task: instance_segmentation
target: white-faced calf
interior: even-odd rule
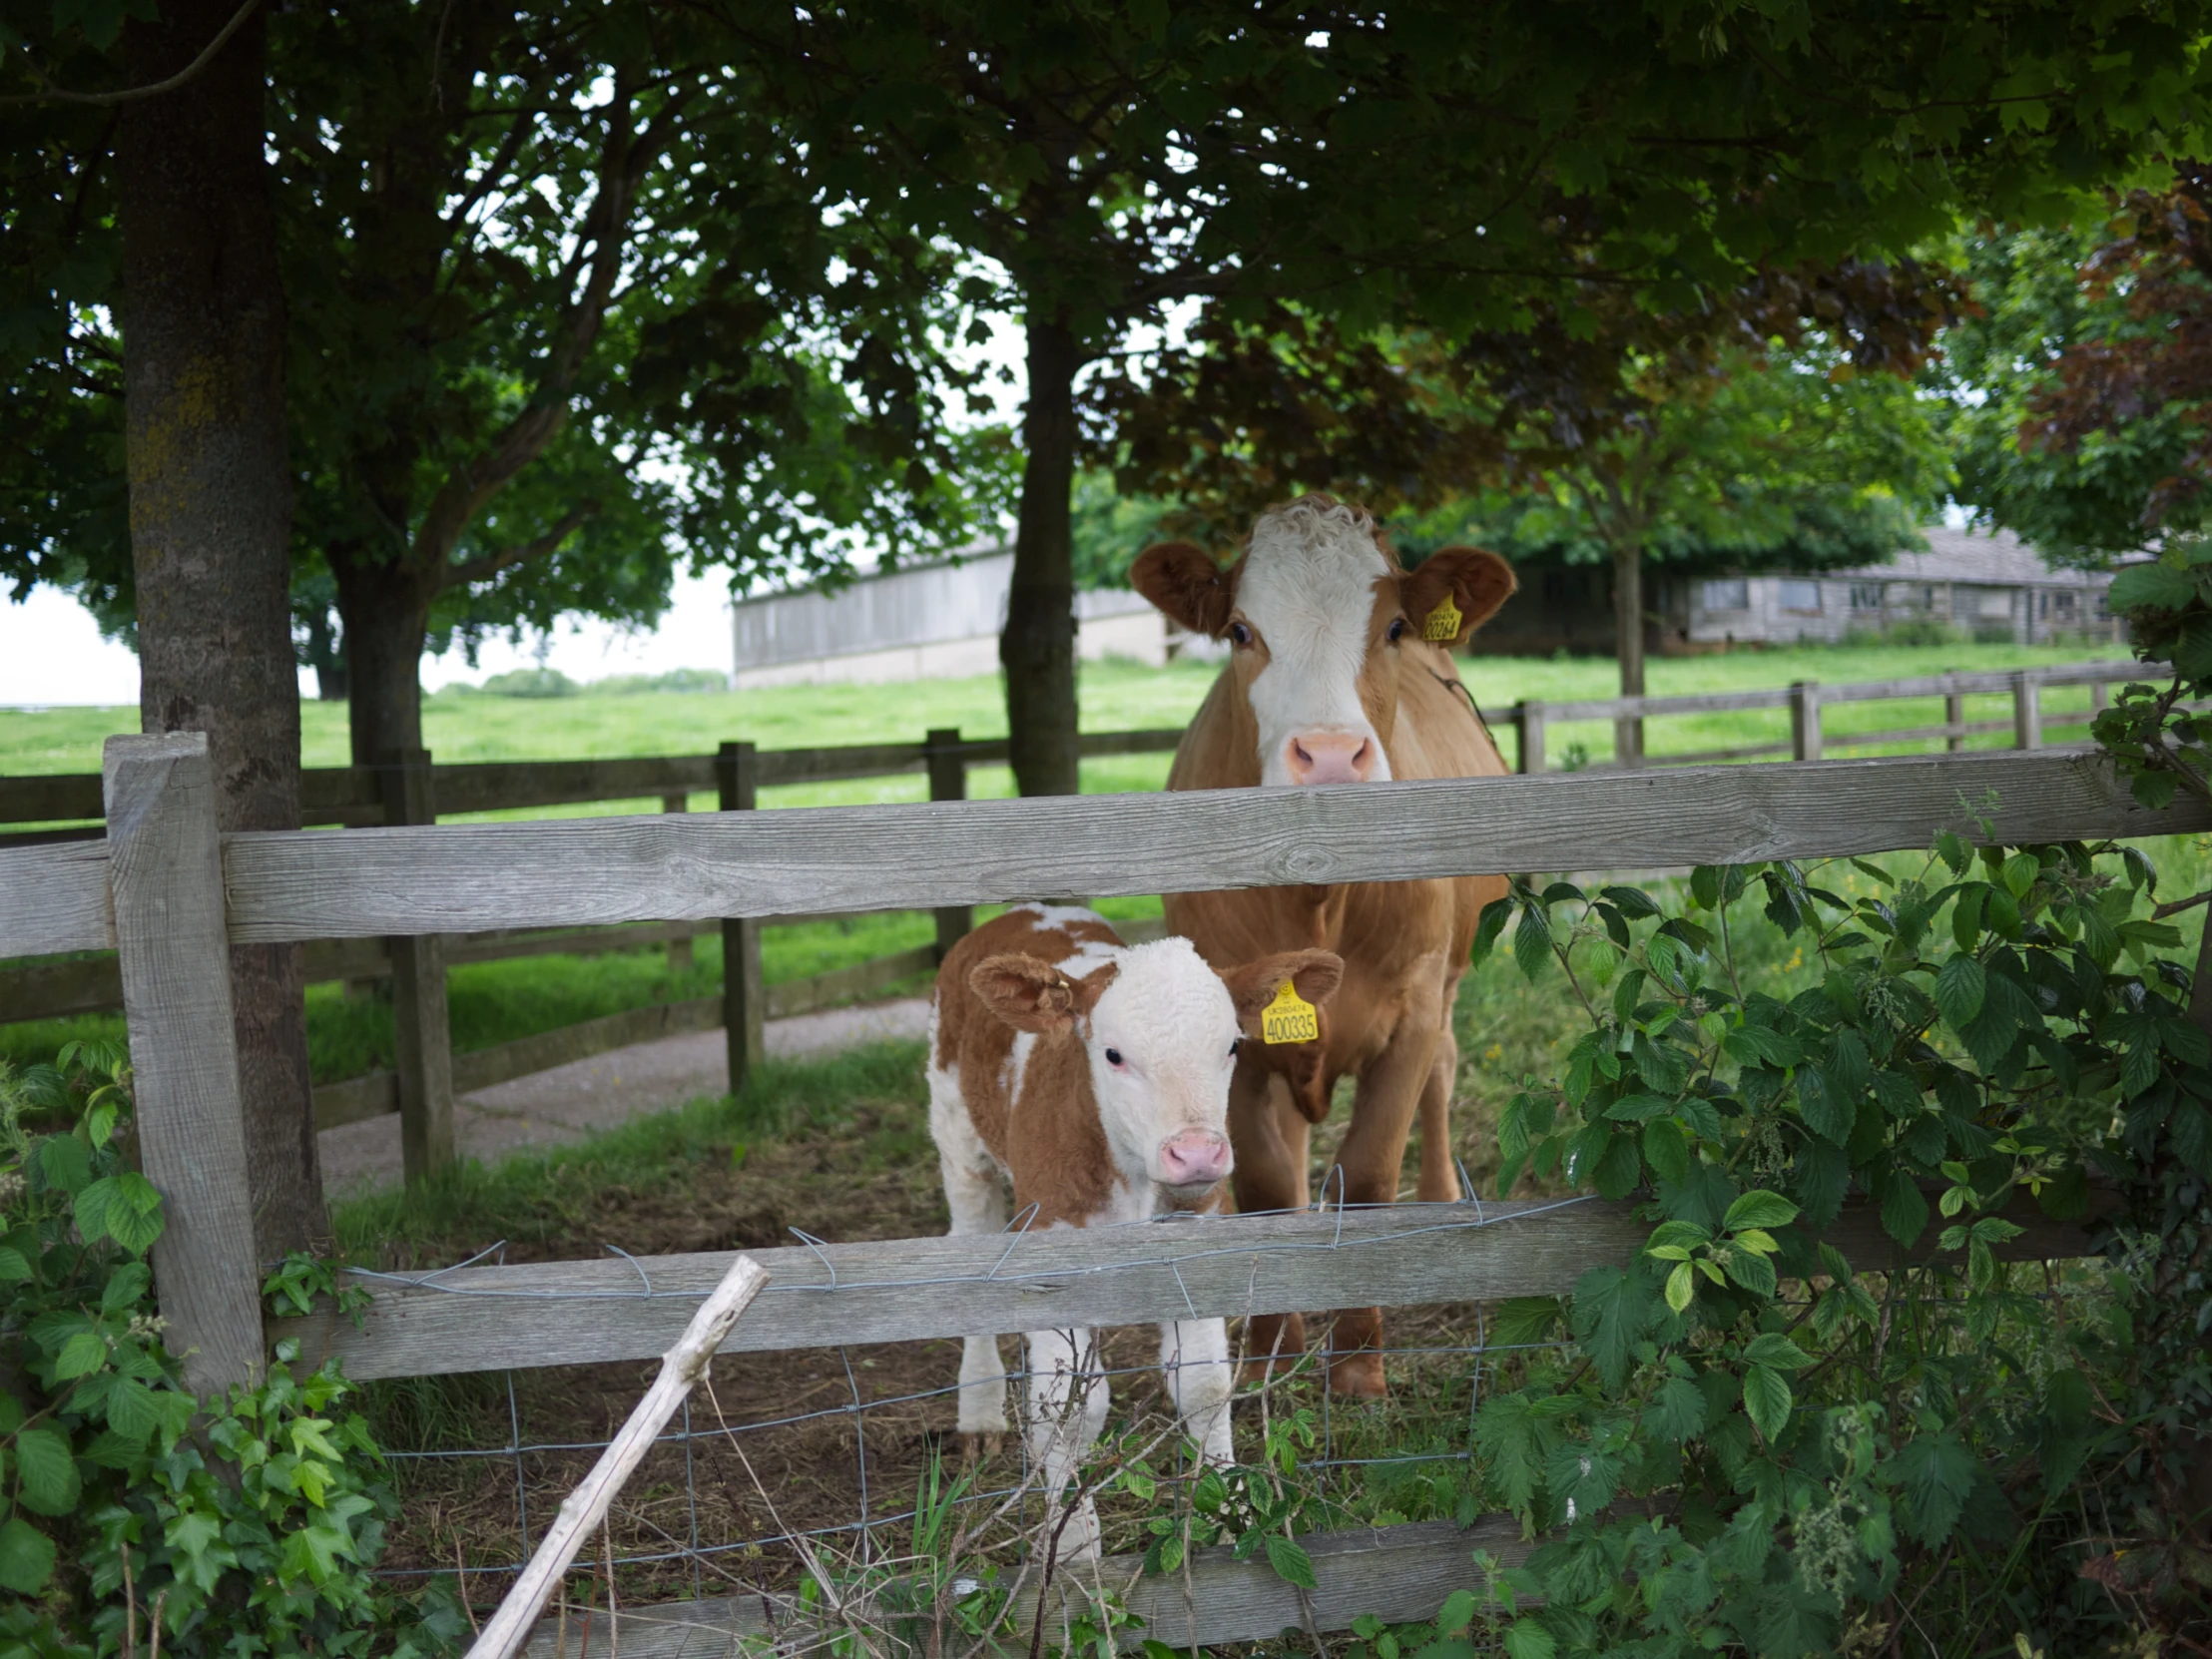
[[[1105,920],[1085,908],[1019,905],[966,937],[948,954],[938,977],[931,1032],[930,1118],[955,1235],[998,1231],[1023,1210],[1029,1227],[1085,1227],[1146,1220],[1169,1211],[1214,1209],[1232,1165],[1226,1112],[1237,1047],[1286,982],[1316,1006],[1333,994],[1343,971],[1337,955],[1312,949],[1283,952],[1218,973],[1182,938],[1125,946]],[[1077,1463],[1103,1426],[1109,1398],[1088,1329],[1028,1332],[1025,1430],[1050,1503],[1056,1504]],[[1231,1460],[1229,1403],[1234,1378],[1222,1319],[1171,1321],[1160,1326],[1162,1364],[1170,1394],[1189,1433],[1214,1463]],[[1003,1366],[995,1336],[970,1336],[963,1345],[958,1423],[963,1436],[993,1436],[1006,1430]],[[1057,1551],[1070,1560],[1096,1555],[1096,1512],[1086,1497],[1063,1526]]]

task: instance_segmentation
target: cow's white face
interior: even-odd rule
[[[1183,1205],[1202,1201],[1230,1174],[1233,1162],[1228,1126],[1229,1089],[1240,1039],[1258,1033],[1261,1014],[1287,981],[1316,1008],[1326,1003],[1342,980],[1342,959],[1322,949],[1280,953],[1220,974],[1207,964],[1187,938],[1175,937],[1135,946],[1087,944],[1055,964],[1023,953],[991,957],[976,966],[969,983],[990,1010],[1021,1032],[1071,1034],[1082,1045],[1100,1121],[1119,1176],[1132,1189],[1156,1184]],[[1017,1062],[1015,1111],[1034,1109]]]
[[[1182,626],[1229,641],[1235,680],[1255,730],[1260,784],[1268,786],[1383,781],[1392,777],[1387,747],[1395,720],[1402,659],[1421,648],[1428,620],[1446,601],[1458,614],[1442,644],[1458,643],[1499,607],[1515,588],[1510,568],[1495,554],[1468,548],[1442,549],[1409,574],[1384,549],[1367,512],[1322,496],[1309,496],[1261,515],[1239,565],[1221,571],[1203,551],[1185,542],[1148,549],[1132,568],[1133,585]]]

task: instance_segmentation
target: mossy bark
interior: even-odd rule
[[[1071,795],[1080,792],[1071,506],[1075,440],[1073,381],[1081,359],[1074,332],[1064,319],[1031,317],[1027,325],[1028,396],[1023,425],[1025,460],[1008,610],[1000,647],[1008,711],[1011,767],[1022,796]]]

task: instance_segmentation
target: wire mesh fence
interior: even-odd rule
[[[929,1571],[1012,1593],[1052,1554],[1061,1506],[1050,1503],[1023,1424],[1023,1342],[1001,1340],[1012,1429],[995,1444],[956,1432],[961,1339],[950,1332],[934,1340],[725,1354],[617,1500],[594,1556],[573,1570],[554,1615],[588,1620],[598,1610],[719,1597],[757,1600],[769,1628],[801,1606],[929,1560]],[[1267,1480],[1274,1510],[1294,1504],[1302,1529],[1402,1523],[1463,1514],[1476,1411],[1486,1388],[1510,1384],[1524,1356],[1553,1340],[1498,1342],[1489,1304],[1474,1300],[1397,1309],[1388,1317],[1387,1399],[1351,1400],[1328,1389],[1326,1316],[1301,1352],[1254,1359],[1243,1319],[1229,1321],[1242,1382],[1232,1408],[1235,1471],[1213,1492],[1230,1536],[1255,1514],[1239,1482]],[[482,1608],[504,1593],[559,1503],[606,1445],[651,1377],[649,1364],[626,1362],[380,1381],[367,1396],[402,1499],[381,1570],[401,1580],[456,1579],[468,1604]],[[1077,1476],[1079,1493],[1095,1501],[1106,1555],[1138,1555],[1161,1538],[1159,1520],[1203,1508],[1205,1474],[1164,1383],[1155,1332],[1127,1326],[1100,1331],[1084,1353],[1083,1370],[1111,1390],[1110,1417]],[[1348,1239],[1341,1224],[1317,1243],[1253,1247],[1209,1226],[1093,1274],[1174,1268],[1160,1321],[1191,1318],[1186,1270],[1220,1255],[1266,1257],[1358,1254],[1387,1279],[1392,1245],[1525,1220],[1585,1201],[1487,1211],[1478,1203],[1392,1207],[1403,1226]],[[1026,1276],[1014,1234],[998,1259],[1007,1294],[1049,1307],[1066,1275]],[[606,1297],[524,1294],[545,1302],[544,1319],[590,1321]],[[915,1277],[901,1288],[918,1299],[957,1281]],[[641,1263],[632,1295],[662,1295]],[[402,1276],[408,1286],[437,1286],[435,1274]]]

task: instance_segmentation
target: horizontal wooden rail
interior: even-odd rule
[[[1566,1293],[1590,1266],[1627,1260],[1650,1233],[1633,1204],[1580,1199],[1386,1206],[1366,1210],[1182,1219],[1148,1225],[752,1250],[773,1281],[722,1352],[760,1352],[1367,1305],[1396,1307]],[[355,1380],[644,1359],[666,1352],[703,1296],[728,1273],[734,1253],[699,1254],[454,1269],[409,1276],[360,1276],[374,1298],[359,1327],[329,1312],[271,1324],[271,1340],[297,1338],[308,1356],[336,1355]],[[2082,1230],[2048,1221],[2023,1193],[2005,1214],[2025,1230],[2005,1247],[2006,1260],[2065,1259],[2087,1249]],[[1826,1237],[1858,1266],[1890,1262],[1894,1248],[1869,1207],[1852,1205]]]
[[[1292,1637],[1289,1646],[1308,1646],[1306,1632],[1342,1632],[1366,1615],[1396,1625],[1431,1619],[1452,1591],[1477,1585],[1472,1555],[1483,1550],[1507,1567],[1521,1564],[1536,1544],[1510,1516],[1488,1516],[1463,1529],[1449,1520],[1308,1534],[1299,1539],[1312,1560],[1317,1587],[1302,1593],[1263,1560],[1238,1560],[1230,1544],[1196,1549],[1173,1575],[1143,1576],[1141,1557],[1110,1557],[1061,1574],[1045,1590],[1044,1629],[1058,1634],[1067,1620],[1085,1616],[1098,1585],[1117,1593],[1131,1619],[1113,1631],[1118,1648],[1133,1651],[1151,1640],[1190,1650]],[[766,1591],[620,1609],[578,1608],[537,1623],[523,1659],[584,1659],[590,1652],[620,1653],[624,1659],[724,1659],[747,1650],[748,1638],[781,1652],[827,1651],[830,1634],[818,1605],[806,1606],[791,1592]],[[1014,1637],[983,1649],[994,1655],[1027,1654],[1040,1592],[1032,1586],[1017,1596],[1006,1620]]]
[[[1790,689],[1780,687],[1731,692],[1631,697],[1544,703],[1545,718],[1552,723],[1646,718],[1764,710],[1783,711],[1790,706]],[[1951,695],[1993,696],[2010,694],[2016,670],[1952,673],[1821,687],[1820,698],[1826,704],[1924,698]],[[2125,680],[2152,680],[2161,672],[2156,666],[2133,661],[2106,661],[2024,670],[2044,688],[2103,685]]]

